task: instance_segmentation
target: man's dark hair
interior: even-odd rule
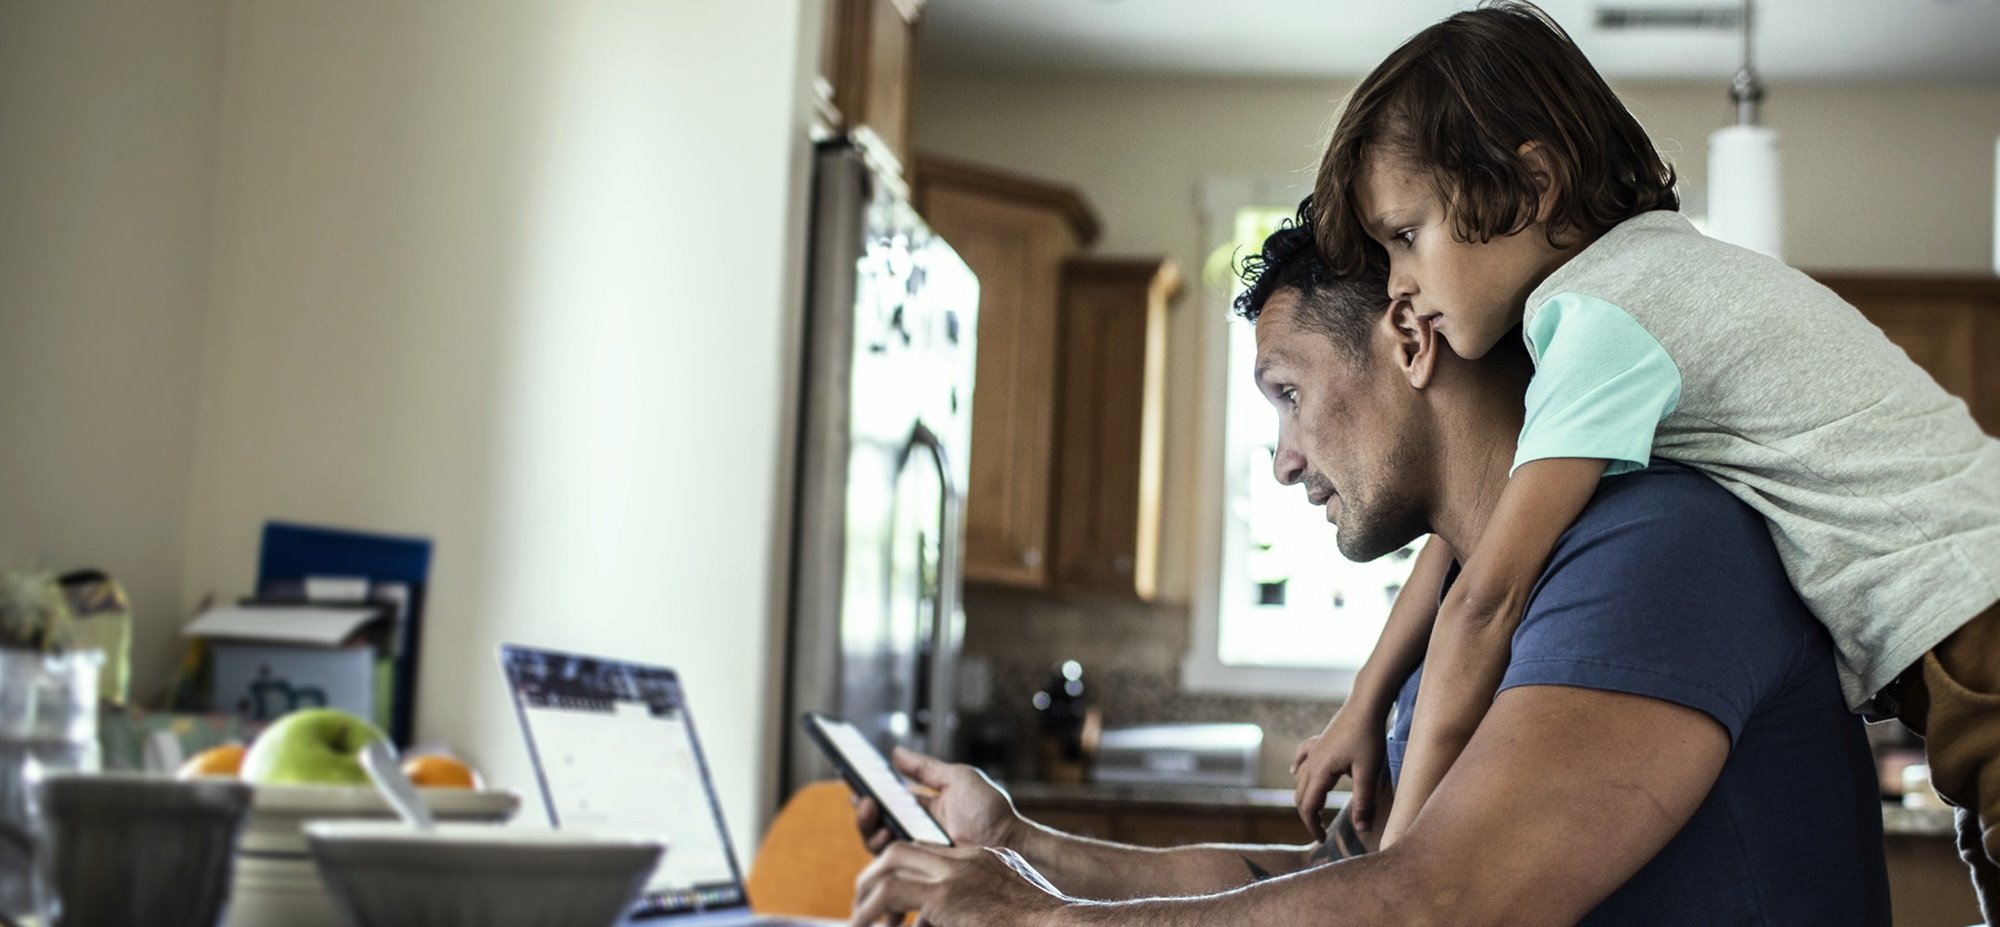
[[[1264,240],[1260,252],[1241,259],[1240,277],[1246,288],[1234,301],[1235,314],[1255,324],[1270,298],[1284,289],[1298,292],[1297,324],[1325,335],[1356,359],[1366,360],[1368,333],[1388,306],[1386,279],[1378,273],[1366,272],[1345,276],[1335,273],[1318,250],[1311,221],[1313,198],[1307,196],[1292,219],[1285,220]]]
[[[1539,8],[1520,0],[1490,0],[1476,9],[1460,12],[1420,32],[1384,60],[1352,93],[1320,165],[1314,193],[1319,246],[1337,272],[1349,273],[1386,259],[1383,251],[1368,235],[1357,205],[1357,189],[1369,157],[1388,153],[1429,176],[1449,211],[1459,240],[1483,242],[1522,231],[1535,220],[1540,194],[1520,147],[1529,142],[1540,143],[1553,165],[1559,187],[1545,230],[1552,245],[1562,247],[1557,236],[1575,232],[1587,241],[1644,211],[1679,208],[1674,171],[1665,164],[1643,129],[1561,27]]]

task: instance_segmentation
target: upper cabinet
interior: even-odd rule
[[[1068,263],[1058,328],[1057,429],[1053,525],[1054,587],[1066,591],[1094,591],[1153,599],[1157,588],[1167,310],[1182,284],[1175,265],[1163,259],[1112,259],[1083,257]]]
[[[1097,219],[1072,189],[958,163],[923,157],[916,166],[915,201],[918,210],[975,272],[981,284],[966,517],[966,581],[1038,589],[1047,588],[1050,580],[1050,523],[1055,445],[1058,323],[1067,262],[1097,237]]]
[[[1930,277],[1844,274],[1814,274],[1816,278],[1860,310],[1950,393],[1964,399],[1984,432],[2000,435],[2000,279],[1974,277]]]
[[[958,163],[924,158],[916,166],[916,207],[977,274],[981,285],[966,515],[966,581],[1056,592],[1098,592],[1152,599],[1157,585],[1167,307],[1181,287],[1179,273],[1164,259],[1113,259],[1081,255],[1097,234],[1097,221],[1081,197],[1068,188]]]
[[[830,130],[848,132],[864,128],[880,141],[882,148],[907,173],[910,163],[910,123],[915,69],[916,35],[923,0],[821,0],[823,16],[819,74],[816,84],[820,117]]]

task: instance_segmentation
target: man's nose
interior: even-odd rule
[[[1301,481],[1306,469],[1306,462],[1302,454],[1296,450],[1288,439],[1282,437],[1274,450],[1273,473],[1275,479],[1282,485],[1293,485]]]

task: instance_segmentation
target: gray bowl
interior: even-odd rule
[[[55,775],[36,786],[37,812],[49,841],[45,849],[63,927],[93,927],[142,923],[159,927],[214,927],[230,894],[231,860],[251,798],[251,789],[242,783],[223,780],[178,781],[162,777],[115,775]]]
[[[399,823],[362,821],[317,821],[305,825],[308,845],[336,906],[351,927],[605,927],[615,922],[635,901],[665,850],[657,841],[473,824],[443,824],[424,832]]]

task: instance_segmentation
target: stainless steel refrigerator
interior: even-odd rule
[[[884,751],[896,744],[948,755],[955,730],[955,671],[962,632],[963,491],[967,481],[978,281],[950,246],[931,232],[900,193],[900,184],[875,168],[864,149],[843,141],[823,144],[816,153],[791,612],[783,789],[787,795],[807,781],[836,775],[798,728],[799,714],[816,709],[852,720]]]

